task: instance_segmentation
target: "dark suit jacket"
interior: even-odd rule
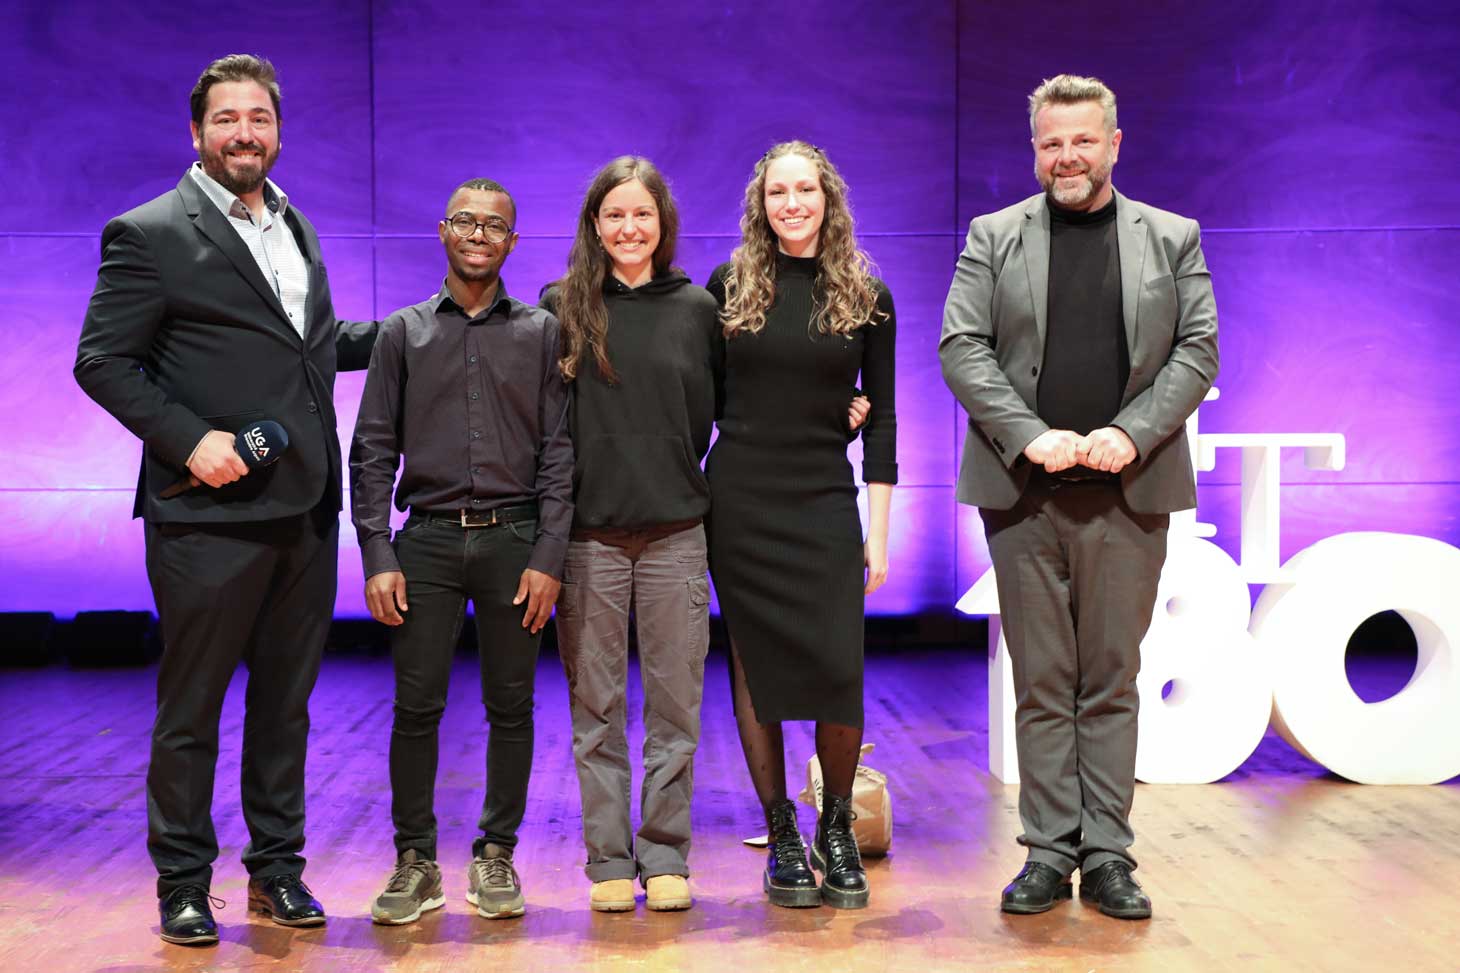
[[[301,514],[322,503],[338,512],[341,504],[341,463],[332,395],[335,371],[366,368],[376,333],[376,324],[337,322],[315,229],[292,204],[285,217],[310,268],[306,334],[302,341],[242,239],[188,173],[175,189],[108,222],[102,234],[102,261],[81,334],[74,374],[82,389],[145,443],[134,512],[151,522],[213,523],[258,521]],[[251,421],[268,418],[282,424],[291,444],[280,460],[218,490],[202,486],[167,500],[157,494],[187,474],[186,460],[210,428],[235,432]]]
[[[993,509],[1011,509],[1021,496],[1032,468],[1022,451],[1049,427],[1037,415],[1038,368],[1044,363],[1051,219],[1043,193],[972,221],[945,306],[940,354],[944,379],[968,412],[969,424],[957,493],[959,501]],[[1136,512],[1158,514],[1196,506],[1195,479],[1184,423],[1204,398],[1218,371],[1217,318],[1214,296],[1196,221],[1126,198],[1117,192],[1117,226],[1124,325],[1130,357],[1130,376],[1113,424],[1127,433],[1137,449],[1137,461],[1124,468],[1120,478],[1127,505]]]

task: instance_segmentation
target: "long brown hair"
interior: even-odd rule
[[[764,199],[766,172],[772,161],[790,155],[801,156],[815,165],[826,205],[819,240],[812,326],[823,334],[848,334],[857,328],[886,317],[876,306],[877,293],[873,284],[871,260],[857,245],[845,182],[822,150],[804,141],[796,140],[776,144],[758,161],[745,193],[744,208],[740,223],[742,242],[732,251],[730,271],[725,281],[726,301],[721,316],[727,338],[741,331],[756,333],[765,326],[767,313],[775,299],[775,277],[778,242],[768,218]]]
[[[572,381],[590,351],[601,376],[610,383],[617,383],[617,375],[606,353],[608,318],[602,289],[613,264],[598,238],[594,222],[605,197],[618,186],[637,179],[653,198],[659,214],[660,238],[651,260],[655,277],[671,268],[675,255],[679,222],[676,208],[668,186],[658,169],[646,157],[620,156],[600,169],[592,180],[585,194],[565,275],[553,284],[559,289],[556,311],[562,330],[563,352],[558,364],[565,379]]]

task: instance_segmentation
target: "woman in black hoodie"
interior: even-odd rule
[[[575,518],[557,610],[558,644],[570,687],[575,761],[579,779],[591,907],[599,911],[630,911],[634,906],[633,877],[642,879],[649,910],[689,908],[688,867],[693,760],[699,737],[704,662],[708,644],[708,593],[704,519],[709,507],[709,489],[699,465],[709,446],[715,408],[711,356],[718,328],[715,299],[672,265],[679,226],[675,205],[663,178],[649,160],[625,155],[598,171],[584,199],[566,274],[546,290],[542,301],[563,326],[562,373],[572,383],[571,426],[575,452]],[[631,603],[635,613],[644,701],[642,820],[636,836],[630,821],[631,771],[625,734],[628,624]]]

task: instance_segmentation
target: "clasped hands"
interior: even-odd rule
[[[1137,451],[1132,441],[1124,431],[1116,427],[1108,426],[1094,430],[1084,437],[1070,430],[1050,429],[1034,439],[1024,450],[1025,457],[1031,462],[1042,466],[1048,473],[1056,473],[1080,465],[1104,472],[1117,473],[1136,459]]]

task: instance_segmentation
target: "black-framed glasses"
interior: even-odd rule
[[[499,219],[491,219],[479,222],[466,213],[457,213],[446,221],[454,234],[463,239],[470,239],[480,227],[485,240],[492,244],[502,244],[511,234],[514,228]]]

